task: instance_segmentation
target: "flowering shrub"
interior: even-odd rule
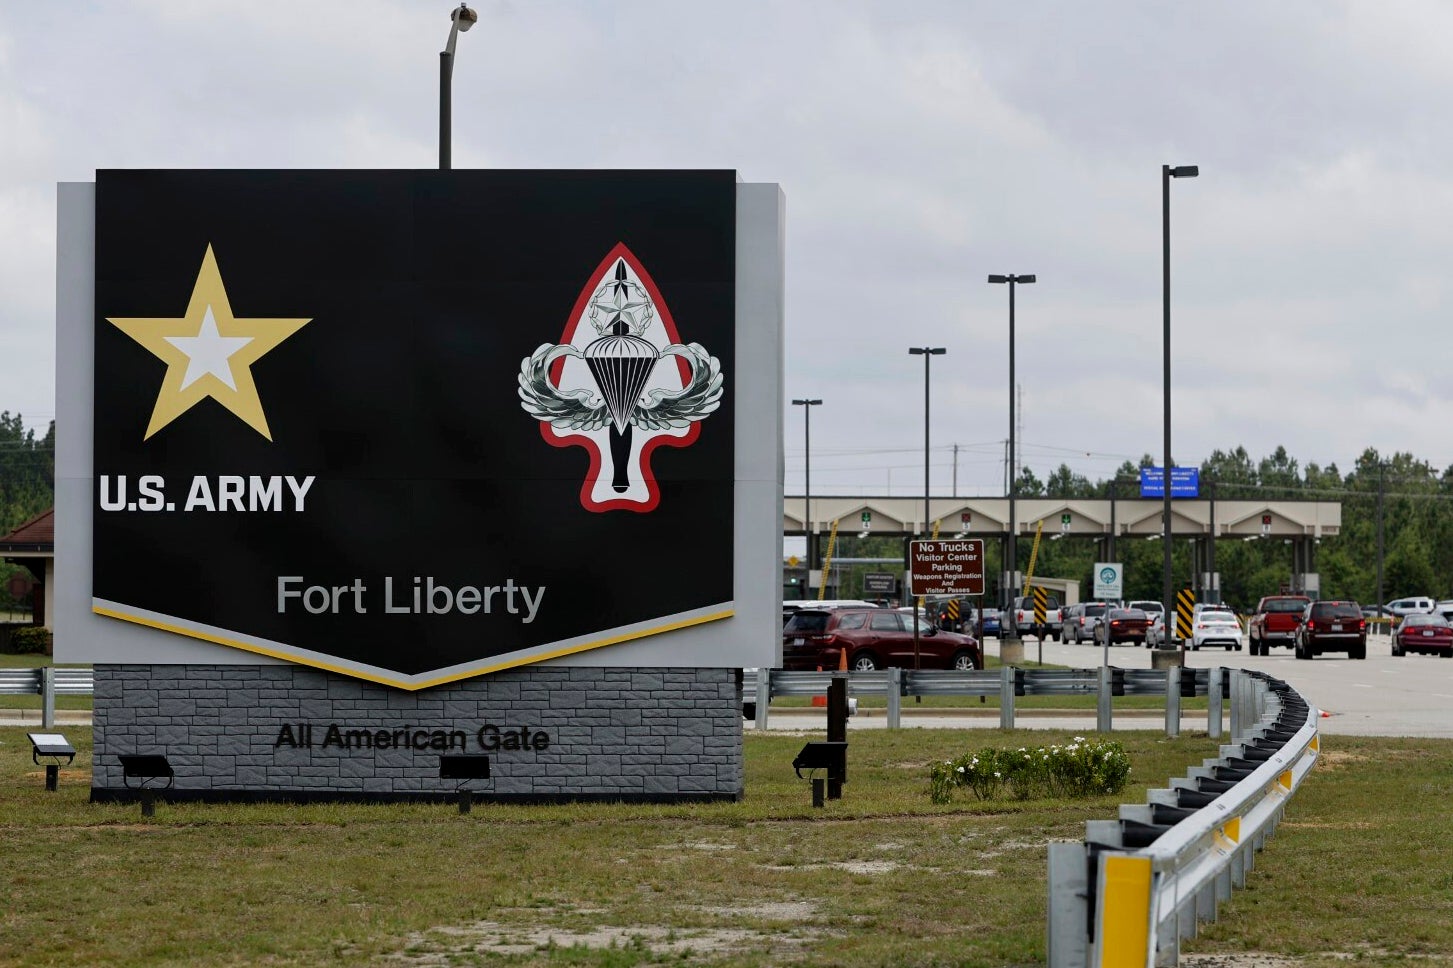
[[[1003,796],[1020,800],[1043,798],[1080,798],[1119,791],[1126,785],[1131,769],[1128,756],[1119,742],[1092,742],[1077,736],[1072,743],[1032,749],[1022,747],[1015,751],[987,748],[931,767],[931,799],[936,803],[948,803],[957,787],[968,787],[979,799],[991,799]]]

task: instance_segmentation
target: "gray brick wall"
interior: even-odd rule
[[[469,783],[477,798],[618,798],[669,800],[741,798],[743,787],[741,689],[735,669],[616,669],[527,667],[411,693],[302,666],[203,666],[99,664],[95,666],[93,796],[117,796],[126,791],[118,756],[130,753],[165,753],[174,770],[177,793],[223,799],[230,795],[438,795],[452,792],[457,782],[439,779],[439,744],[449,744],[448,753],[489,754],[492,779]],[[373,746],[325,744],[331,724],[344,733],[388,731],[388,738]],[[519,735],[522,728],[531,739],[517,748],[484,749],[480,741]],[[392,731],[407,728],[410,748],[395,748]],[[541,731],[548,737],[548,749],[528,748]],[[278,742],[287,727],[298,745]]]

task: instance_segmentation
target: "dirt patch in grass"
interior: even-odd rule
[[[1180,965],[1184,968],[1300,968],[1304,963],[1295,959],[1269,954],[1252,952],[1231,954],[1184,954],[1180,956]]]
[[[815,940],[820,932],[808,929],[785,934],[779,930],[724,927],[708,928],[673,928],[653,926],[599,926],[587,929],[537,928],[521,929],[488,920],[464,925],[440,926],[408,936],[404,949],[387,956],[390,963],[429,968],[457,965],[460,956],[516,956],[554,949],[577,949],[633,951],[671,957],[674,964],[685,965],[712,960],[722,955],[759,948],[803,945]],[[780,913],[767,904],[733,912],[750,917],[786,920],[800,916],[786,912],[799,906],[789,902]]]

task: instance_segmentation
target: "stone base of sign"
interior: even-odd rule
[[[1024,644],[1021,638],[1000,638],[999,656],[1002,665],[1021,666],[1024,661]]]
[[[489,756],[490,777],[465,783],[476,801],[543,802],[606,800],[661,802],[740,800],[743,794],[742,678],[740,669],[645,669],[527,666],[412,693],[299,665],[94,665],[92,800],[137,800],[136,779],[126,783],[119,758],[122,754],[163,754],[175,773],[174,784],[157,796],[177,800],[454,800],[461,781],[439,778],[441,756]]]
[[[1161,670],[1184,666],[1184,654],[1182,650],[1173,648],[1169,649],[1156,648],[1151,650],[1152,670]]]

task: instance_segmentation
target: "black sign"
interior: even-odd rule
[[[884,573],[868,572],[863,575],[863,591],[867,593],[888,594],[895,592],[897,585],[896,577],[891,573]]]
[[[414,688],[730,615],[732,594],[735,181],[734,172],[200,172],[99,172],[96,225],[94,607],[102,614]],[[687,546],[714,549],[683,567],[666,567]]]

